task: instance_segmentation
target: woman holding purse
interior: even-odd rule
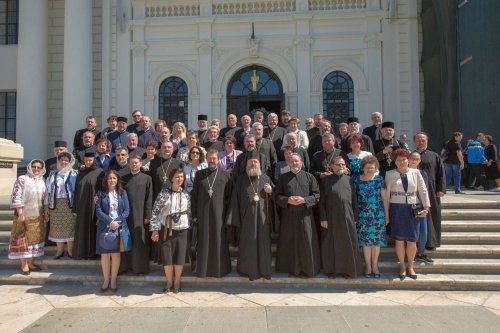
[[[400,266],[399,275],[400,280],[404,280],[406,276],[416,280],[417,276],[413,267],[415,257],[417,250],[416,242],[419,240],[421,218],[426,216],[429,212],[430,204],[426,185],[419,169],[409,169],[409,152],[405,149],[399,149],[394,154],[395,164],[398,169],[387,171],[385,180],[390,203],[389,208],[389,216],[391,228],[391,236],[395,241],[396,251]],[[408,260],[408,268],[405,264],[405,253]]]
[[[117,292],[117,277],[120,265],[120,252],[126,252],[131,250],[131,236],[126,221],[129,214],[129,204],[127,194],[122,186],[119,174],[115,170],[110,170],[105,174],[102,186],[102,190],[98,195],[98,199],[96,204],[97,226],[97,236],[96,253],[101,255],[101,264],[104,280],[101,288],[101,292],[106,292],[109,288],[113,292]],[[109,243],[114,237],[104,237],[105,233],[116,232],[120,241]]]
[[[181,277],[184,264],[189,263],[190,259],[189,253],[191,249],[188,239],[189,232],[190,200],[189,194],[183,190],[185,176],[182,168],[172,169],[169,175],[172,184],[171,188],[164,188],[158,196],[154,204],[150,224],[151,238],[153,242],[159,242],[159,263],[163,265],[166,278],[166,285],[162,292],[166,293],[172,292],[177,293],[181,291]]]

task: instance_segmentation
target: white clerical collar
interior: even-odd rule
[[[136,175],[141,172],[140,170],[136,172],[131,171],[132,175]]]

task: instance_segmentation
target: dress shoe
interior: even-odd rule
[[[162,293],[164,293],[164,294],[172,292],[172,288],[169,288],[165,287],[164,289],[163,287]]]
[[[462,191],[456,191],[455,194],[458,194],[465,195],[466,193]]]
[[[42,271],[42,268],[38,265],[34,264],[32,265],[34,266],[30,267],[29,268],[30,271],[37,272]]]
[[[100,292],[103,293],[110,289],[109,284],[108,286],[104,288],[102,287],[100,288]]]
[[[60,253],[62,254],[56,254],[53,258],[53,260],[58,260],[63,257],[64,253]]]
[[[181,292],[181,288],[174,288],[173,291],[174,294],[179,294],[177,293]]]
[[[25,271],[21,269],[20,271],[22,275],[26,276],[30,276],[31,274],[30,270]]]
[[[380,273],[372,273],[371,276],[372,277],[376,279],[380,279],[381,276]]]
[[[411,274],[409,268],[407,271],[407,276],[414,280],[418,279],[417,278],[417,274]]]

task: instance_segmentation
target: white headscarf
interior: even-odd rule
[[[63,152],[59,154],[57,158],[57,168],[58,172],[56,173],[59,175],[63,175],[65,179],[66,178],[73,168],[73,167],[75,163],[75,159],[73,155],[67,152]],[[66,167],[62,168],[59,160],[62,157],[66,157],[70,158],[70,162],[69,163]]]
[[[45,183],[43,177],[46,171],[44,161],[38,159],[34,159],[28,164],[27,169],[22,197],[22,202],[24,206],[24,214],[27,219],[40,217],[40,208],[42,205],[42,198],[45,191]],[[32,164],[35,162],[41,163],[42,169],[39,175],[33,175]]]

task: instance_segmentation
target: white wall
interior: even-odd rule
[[[1,61],[0,72],[0,91],[15,91],[17,86],[17,45],[0,45],[0,57]]]

